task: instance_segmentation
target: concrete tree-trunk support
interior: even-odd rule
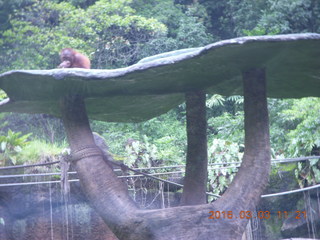
[[[232,213],[237,215],[243,211],[248,211],[253,214],[254,208],[258,203],[263,190],[267,186],[270,169],[271,160],[268,113],[266,91],[266,76],[265,69],[251,69],[243,72],[244,100],[245,122],[245,150],[241,166],[237,174],[232,183],[222,197],[216,201],[217,206],[220,211],[232,211]],[[234,218],[235,223],[238,227],[234,233],[234,237],[240,238],[244,230],[247,223],[244,219],[238,218]]]
[[[207,130],[206,107],[206,95],[204,91],[198,91],[186,93],[186,108],[187,130],[187,152],[186,169],[183,192],[181,201],[181,205],[192,205],[203,204],[207,202],[206,192],[207,178],[207,167],[208,163],[207,150]]]
[[[208,239],[219,240],[224,239],[237,240],[241,238],[249,219],[239,217],[240,211],[253,211],[260,198],[262,192],[267,183],[270,165],[270,151],[268,117],[266,94],[265,69],[251,69],[243,73],[244,87],[245,133],[245,153],[241,167],[234,180],[224,195],[214,203],[153,210],[139,210],[129,196],[126,186],[117,177],[109,166],[103,159],[101,152],[95,145],[86,113],[84,101],[80,96],[65,97],[61,102],[61,111],[73,157],[73,163],[79,176],[82,187],[88,198],[99,214],[119,239],[124,240],[165,240],[169,239],[176,240],[204,240]],[[210,219],[210,211],[223,213],[219,219]]]
[[[60,102],[62,116],[73,158],[73,163],[78,174],[81,185],[89,200],[100,215],[106,222],[111,230],[114,232],[120,231],[123,235],[123,239],[135,233],[132,228],[128,229],[131,213],[138,209],[135,204],[128,194],[127,186],[121,181],[117,177],[113,171],[104,160],[100,149],[95,144],[93,136],[88,119],[83,98],[77,95],[62,98]]]

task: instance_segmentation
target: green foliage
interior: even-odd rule
[[[0,41],[1,49],[1,54],[0,61],[3,67],[2,71],[8,70],[14,68],[34,69],[35,68],[54,68],[59,64],[58,53],[63,47],[70,47],[78,49],[85,53],[92,59],[93,67],[98,68],[108,68],[125,66],[133,63],[139,59],[138,54],[143,45],[155,38],[165,35],[167,30],[165,26],[154,19],[147,19],[140,16],[134,15],[134,10],[129,7],[130,0],[115,1],[101,0],[84,10],[76,7],[66,2],[59,3],[35,0],[35,3],[31,6],[25,7],[13,15],[10,21],[12,28],[2,32],[3,39]]]
[[[225,101],[225,99],[222,95],[216,94],[215,94],[209,98],[206,102],[206,106],[209,108],[220,106],[223,106]]]
[[[150,143],[147,136],[145,134],[143,137],[143,142],[133,140],[128,142],[127,141],[126,149],[125,147],[126,153],[124,163],[130,167],[140,168],[143,167],[148,167],[148,168],[156,165],[158,157],[157,156],[157,149],[155,145]]]
[[[53,144],[49,144],[43,141],[39,140],[32,140],[34,141],[30,141],[28,145],[24,147],[22,151],[21,150],[17,156],[17,163],[20,164],[30,164],[38,162],[48,162],[55,161],[59,160],[59,155],[63,152],[63,148]]]
[[[150,146],[150,148],[157,149],[156,157],[152,158],[157,160],[157,164],[161,162],[165,165],[176,163],[183,163],[185,160],[186,138],[185,121],[177,119],[176,108],[168,113],[161,116],[142,123],[110,123],[94,121],[91,122],[91,126],[92,130],[104,136],[111,152],[115,155],[117,159],[125,159],[128,155],[126,151],[126,147],[129,142],[138,142],[139,148],[146,148],[145,144]]]
[[[206,106],[209,108],[223,106],[225,105],[226,101],[230,101],[237,105],[242,105],[243,103],[243,97],[241,96],[236,95],[232,96],[226,98],[218,94],[214,94],[208,98],[206,102]]]
[[[270,126],[271,144],[274,151],[274,157],[279,156],[284,157],[307,156],[311,154],[312,150],[318,148],[320,145],[320,131],[319,124],[320,102],[319,98],[306,98],[293,100],[291,99],[286,100],[272,99],[268,99]],[[211,109],[208,109],[208,114],[213,116],[208,118],[209,134],[209,139],[214,138],[229,140],[233,142],[240,143],[244,143],[244,127],[243,123],[244,119],[244,114],[242,109],[228,109],[227,100],[219,95],[214,95],[208,99],[207,104]],[[240,106],[244,98],[236,98],[232,99],[238,102],[235,104]],[[217,111],[213,114],[211,112],[220,107],[223,106],[224,111],[221,112]]]
[[[8,122],[4,120],[6,115],[6,113],[0,113],[0,121],[1,119],[0,125],[0,129],[3,129],[4,128],[8,125]],[[1,134],[5,131],[3,131],[1,130],[0,133]]]
[[[205,19],[205,24],[213,35],[222,39],[245,35],[263,35],[275,33],[317,32],[319,32],[320,26],[320,20],[319,16],[320,12],[320,2],[317,0],[285,0],[281,1],[275,0],[229,0],[223,1],[203,0],[199,2],[204,6],[209,17]]]
[[[297,167],[295,171],[295,175],[301,188],[304,187],[314,185],[320,183],[320,160],[318,159],[311,159],[305,162],[298,162]]]
[[[12,27],[2,33],[3,39],[1,43],[2,44],[0,61],[4,67],[1,71],[17,68],[18,69],[43,69],[55,67],[59,62],[57,54],[64,44],[66,44],[66,37],[61,36],[66,35],[58,31],[57,27],[60,22],[61,17],[75,10],[75,9],[72,5],[65,3],[58,4],[36,0],[34,0],[34,4],[21,9],[14,14],[11,18],[10,23]]]
[[[268,0],[268,7],[263,10],[261,18],[258,23],[258,25],[266,29],[270,32],[278,31],[282,33],[307,32],[318,32],[320,28],[320,22],[319,15],[320,5],[318,0],[282,0],[284,1]]]
[[[212,138],[227,139],[233,142],[242,143],[244,143],[244,113],[239,111],[234,115],[230,113],[226,112],[219,116],[208,119],[208,123],[209,129],[213,129],[214,136],[211,137]],[[210,139],[210,135],[209,138]]]
[[[175,111],[172,111],[167,114],[154,119],[148,121],[144,124],[141,125],[141,131],[145,132],[149,137],[153,144],[155,144],[158,150],[158,158],[162,161],[164,165],[177,164],[181,164],[185,162],[186,136],[186,124],[184,120],[178,120],[175,115]]]
[[[206,33],[206,30],[204,26],[201,22],[197,22],[197,18],[191,16],[188,18],[184,19],[180,21],[180,25],[178,29],[177,30],[177,38],[179,48],[198,47],[203,46],[210,43],[211,42],[213,42],[213,38],[210,34]]]
[[[145,45],[140,56],[140,58],[160,53],[179,49],[202,46],[210,43],[215,40],[207,30],[202,19],[205,14],[205,10],[201,5],[197,5],[184,9],[179,5],[175,5],[172,0],[158,0],[154,1],[134,0],[131,6],[136,9],[138,13],[146,17],[152,17],[163,23],[167,26],[168,30],[167,36],[162,36],[162,37],[153,39],[150,43]]]
[[[10,19],[10,15],[15,11],[26,6],[30,5],[35,1],[33,0],[0,0],[0,32],[8,29],[11,27],[9,19]],[[0,35],[1,37],[1,32]]]
[[[243,29],[256,29],[255,31],[260,30],[256,26],[261,16],[261,12],[268,6],[268,1],[264,0],[228,0],[226,10],[226,17],[222,19],[227,22],[228,20],[232,22],[227,24],[233,26],[233,32],[234,36],[239,36],[243,35]],[[259,31],[256,33],[260,35]],[[266,34],[261,34],[264,35]]]
[[[281,158],[287,157],[292,155],[288,151],[288,142],[287,135],[288,131],[295,128],[297,123],[287,118],[283,111],[291,107],[294,101],[290,99],[285,100],[273,99],[268,99],[268,103],[270,124],[270,130],[271,146],[274,151],[274,157],[283,157]]]
[[[239,152],[240,148],[238,144],[228,141],[219,139],[214,139],[210,145],[208,150],[209,164],[215,164],[219,163],[222,165],[212,166],[210,167],[208,173],[209,187],[215,195],[216,194],[221,195],[227,188],[232,181],[237,171],[237,164],[228,164],[234,162],[241,162],[242,156],[243,154]]]
[[[86,8],[94,4],[97,0],[68,0],[68,2],[69,2],[73,5],[77,7],[84,8]]]
[[[153,1],[147,0],[133,0],[131,6],[135,9],[139,15],[149,18],[154,18],[167,26],[168,30],[168,37],[173,38],[177,35],[177,30],[180,25],[180,21],[187,18],[182,9],[179,5],[175,5],[172,0],[151,0]]]
[[[0,166],[11,164],[17,164],[17,154],[21,152],[23,147],[24,147],[28,144],[27,140],[31,134],[23,135],[21,137],[21,133],[19,132],[16,133],[10,130],[9,129],[6,136],[2,135],[0,137]]]
[[[260,35],[284,33],[307,32],[318,32],[320,28],[320,18],[319,20],[320,6],[319,1],[315,0],[286,0],[282,1],[272,0],[252,1],[250,2],[256,2],[258,8],[252,22],[251,27],[247,25],[236,27],[238,34],[241,34],[241,29],[252,29],[250,31],[255,35]],[[252,9],[248,9],[249,15],[253,12],[254,8],[250,8]],[[249,35],[247,30],[243,30],[245,34]],[[244,22],[249,22],[247,21],[241,21]],[[248,0],[244,2],[251,1]],[[242,17],[239,19],[243,19]]]
[[[32,131],[32,137],[36,139],[41,139],[47,141],[51,143],[56,143],[63,144],[66,140],[65,130],[61,120],[52,116],[44,114],[25,114],[11,113],[7,113],[1,120],[6,123],[0,130],[0,134],[7,131],[7,128],[17,132],[18,131],[22,132],[22,134],[26,134]]]
[[[272,147],[274,148],[276,156],[287,157],[310,156],[314,150],[319,149],[319,125],[320,121],[319,117],[320,109],[320,98],[302,98],[304,99],[286,100],[269,100],[270,117],[271,127],[271,139]],[[301,187],[315,184],[320,182],[320,170],[319,160],[316,159],[305,162],[299,162],[295,170],[295,174],[299,184]]]
[[[4,91],[0,89],[0,102],[5,99],[7,98],[7,96],[5,92]]]
[[[278,29],[274,29],[267,31],[268,30],[260,26],[255,27],[254,29],[250,30],[243,30],[243,33],[248,36],[253,36],[270,35],[275,35],[279,33],[281,31]]]
[[[287,135],[289,143],[288,149],[292,156],[309,155],[314,147],[320,147],[320,98],[304,98],[300,100],[294,100],[291,108],[283,111],[283,115],[286,119],[297,123],[296,128],[289,130]]]
[[[143,46],[153,39],[160,37],[165,36],[167,29],[165,25],[161,24],[156,20],[152,18],[148,19],[140,16],[134,15],[136,13],[129,5],[131,1],[110,1],[102,0],[87,9],[87,15],[92,17],[88,25],[95,33],[96,37],[94,38],[92,43],[95,48],[93,59],[93,63],[99,68],[123,67],[132,64],[142,57],[138,54],[142,51]]]
[[[170,0],[150,2],[144,6],[144,2],[125,0],[118,1],[112,0],[88,1],[48,1],[34,0],[13,13],[10,19],[10,28],[0,33],[3,37],[0,41],[0,61],[2,67],[0,71],[4,71],[12,69],[43,69],[54,68],[59,64],[58,53],[63,47],[71,47],[77,49],[91,57],[93,68],[115,68],[130,65],[144,57],[167,51],[190,47],[201,46],[213,41],[212,36],[207,33],[197,10],[202,6],[187,9],[185,13]],[[139,11],[138,15],[131,6],[136,7]],[[85,8],[78,8],[74,6],[85,6]],[[150,11],[146,6],[153,6]],[[205,12],[203,7],[200,12]]]

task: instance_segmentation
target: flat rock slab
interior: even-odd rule
[[[0,75],[0,88],[6,92],[10,99],[0,103],[0,112],[46,113],[60,117],[59,100],[63,97],[70,94],[78,94],[84,96],[89,117],[97,120],[123,122],[134,122],[143,121],[165,113],[184,101],[184,92],[205,89],[208,93],[226,95],[243,95],[242,82],[242,72],[254,68],[265,68],[267,76],[267,87],[268,97],[277,98],[298,98],[310,96],[320,97],[320,34],[307,33],[305,34],[296,34],[267,36],[245,37],[221,41],[199,48],[185,49],[161,54],[146,58],[131,66],[124,68],[109,70],[63,69],[41,70],[22,70],[6,72]]]

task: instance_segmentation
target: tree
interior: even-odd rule
[[[205,24],[211,33],[216,37],[223,39],[245,35],[245,31],[254,31],[260,35],[270,34],[285,33],[312,32],[318,32],[320,24],[319,14],[320,10],[319,1],[315,0],[286,0],[282,1],[274,0],[228,0],[224,1],[204,0],[200,0],[199,3],[204,6],[209,17],[205,22]],[[187,5],[192,4],[191,1],[177,1]]]
[[[280,33],[311,32],[318,32],[320,29],[320,18],[319,20],[320,5],[319,1],[315,0],[295,0],[275,1],[269,1],[269,6],[262,11],[263,14],[257,24],[258,27],[263,28],[267,30],[267,32],[277,31]]]
[[[316,149],[320,147],[320,139],[319,135],[320,131],[318,124],[320,120],[319,116],[320,106],[320,100],[317,98],[306,98],[299,100],[293,100],[293,105],[288,109],[283,110],[280,114],[286,121],[294,123],[294,127],[287,129],[286,136],[288,141],[287,148],[292,156],[310,155],[313,149]]]
[[[42,69],[55,68],[59,62],[57,53],[63,48],[70,47],[80,50],[88,55],[92,60],[93,68],[110,68],[126,66],[134,63],[140,58],[138,53],[143,46],[153,39],[166,35],[167,30],[165,26],[154,19],[148,19],[135,15],[134,10],[129,7],[130,0],[118,1],[101,0],[86,9],[77,8],[66,2],[57,3],[49,1],[34,0],[33,4],[24,8],[18,12],[11,18],[10,23],[12,27],[2,33],[3,38],[0,42],[2,53],[0,59],[1,65],[6,68],[1,71],[15,68],[34,69]]]
[[[205,10],[199,6],[185,8],[180,5],[174,4],[173,0],[167,0],[161,1],[159,0],[148,2],[141,0],[132,1],[132,7],[137,10],[137,13],[145,17],[149,18],[151,17],[156,19],[166,25],[168,29],[167,35],[152,40],[147,44],[144,47],[140,57],[148,57],[148,56],[179,49],[194,47],[199,47],[214,42],[215,38],[208,32],[204,24],[203,14],[205,14]]]

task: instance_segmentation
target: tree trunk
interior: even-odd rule
[[[253,213],[255,207],[260,199],[260,195],[267,184],[270,170],[271,160],[269,133],[269,125],[267,104],[266,91],[266,82],[265,69],[251,69],[243,72],[244,94],[245,128],[245,150],[243,160],[240,168],[232,183],[222,197],[216,201],[217,206],[220,211],[231,211],[234,213],[238,213],[242,211],[249,211]],[[238,227],[234,233],[234,237],[240,237],[244,231],[247,221],[240,218],[236,219],[235,220]]]
[[[121,181],[117,177],[109,166],[103,159],[102,152],[95,144],[94,140],[87,116],[83,99],[79,96],[68,96],[61,100],[61,108],[62,116],[73,158],[73,163],[78,174],[81,185],[89,200],[97,211],[108,225],[113,232],[121,232],[122,239],[131,239],[127,236],[136,234],[134,229],[129,229],[125,226],[130,225],[131,213],[137,209],[133,200],[129,197],[126,185]]]
[[[206,108],[206,95],[204,91],[186,93],[186,107],[187,129],[187,154],[186,169],[183,192],[181,201],[181,205],[192,205],[203,204],[207,202],[206,192],[207,178],[207,167],[208,163],[207,152],[207,131]]]
[[[80,96],[67,97],[61,100],[61,110],[73,157],[74,164],[84,191],[94,207],[118,238],[122,240],[139,240],[143,239],[150,240],[204,240],[208,239],[217,240],[226,239],[231,240],[240,239],[245,229],[248,219],[242,219],[239,214],[242,211],[252,211],[257,203],[264,188],[267,183],[270,165],[270,152],[265,74],[264,69],[253,69],[243,73],[244,83],[245,111],[245,127],[246,133],[244,158],[240,169],[233,182],[224,195],[214,203],[155,210],[139,210],[128,195],[126,187],[103,159],[100,150],[95,146],[86,113],[83,100]],[[220,219],[210,219],[210,211],[221,213]],[[229,215],[223,214],[223,211],[228,211]]]

